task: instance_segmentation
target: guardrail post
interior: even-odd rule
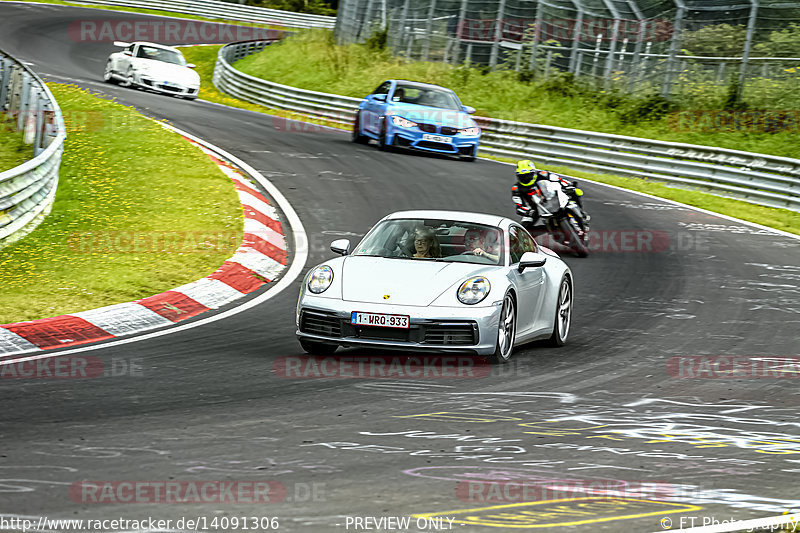
[[[503,35],[504,19],[503,21],[505,6],[505,0],[499,0],[496,17],[495,34],[490,56],[490,61],[489,66],[491,70],[494,70],[497,64],[500,45]]]
[[[578,51],[580,43],[580,38],[582,30],[584,12],[583,5],[577,0],[573,0],[573,4],[576,6],[577,14],[573,36],[572,48],[569,66],[569,72],[576,73],[576,62],[578,58]]]
[[[759,6],[758,0],[750,0],[751,4],[750,16],[747,30],[746,37],[738,81],[736,99],[737,104],[741,102],[745,80],[747,67],[749,59],[757,17]]]
[[[682,39],[682,30],[683,20],[687,8],[683,0],[673,0],[678,7],[673,28],[673,36],[670,45],[669,53],[665,69],[665,75],[661,93],[661,97],[669,98],[671,92],[672,76],[676,58]]]
[[[26,72],[22,71],[21,76],[20,91],[19,104],[15,110],[12,110],[17,113],[17,131],[21,131],[24,127],[26,116],[29,107],[30,97],[30,75]]]
[[[608,88],[611,81],[611,77],[618,38],[620,22],[621,22],[619,13],[611,0],[602,0],[614,18],[612,33],[604,72],[604,86]]]
[[[422,61],[428,61],[429,57],[431,36],[432,36],[432,27],[433,19],[435,11],[436,4],[436,0],[430,0],[430,6],[428,11],[428,15],[426,23],[425,34],[425,39],[423,45]]]
[[[536,59],[538,51],[538,45],[540,40],[543,20],[542,16],[543,14],[543,4],[542,0],[538,0],[537,5],[536,16],[534,24],[534,32],[529,67],[532,72],[535,72],[536,64]]]

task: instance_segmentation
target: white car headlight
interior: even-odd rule
[[[457,292],[457,296],[460,302],[469,305],[474,305],[484,300],[489,293],[491,288],[490,282],[486,277],[478,276],[469,279],[462,283]]]
[[[324,265],[315,268],[309,277],[307,285],[309,291],[315,294],[320,294],[329,288],[333,280],[334,275],[332,269],[328,266]]]
[[[478,127],[472,127],[468,128],[460,129],[459,132],[460,133],[467,136],[478,136],[480,133],[480,128]]]
[[[392,121],[395,126],[406,128],[411,128],[417,126],[417,123],[414,122],[399,116],[392,116]]]

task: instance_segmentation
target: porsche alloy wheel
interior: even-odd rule
[[[513,351],[516,328],[516,317],[514,297],[509,292],[504,299],[502,308],[498,324],[498,331],[497,342],[495,352],[491,358],[492,363],[506,363],[511,357]]]
[[[563,346],[566,342],[569,333],[571,322],[572,302],[573,304],[571,282],[568,277],[564,277],[561,283],[556,306],[554,326],[552,334],[550,338],[550,344],[554,346]]]
[[[103,80],[108,83],[115,83],[115,80],[113,76],[114,72],[113,70],[111,61],[108,61],[105,68],[103,76]]]

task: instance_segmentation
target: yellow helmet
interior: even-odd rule
[[[533,162],[529,160],[520,160],[517,164],[515,171],[517,177],[517,181],[524,186],[528,186],[534,183],[536,179],[536,168]]]

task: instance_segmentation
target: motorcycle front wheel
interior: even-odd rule
[[[587,257],[589,252],[588,248],[579,233],[579,227],[577,221],[571,217],[565,217],[559,220],[559,224],[566,246],[572,250],[579,258]]]

